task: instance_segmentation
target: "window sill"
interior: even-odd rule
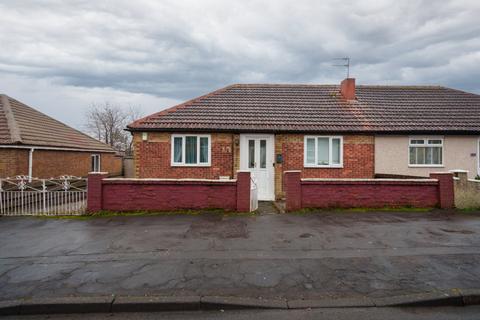
[[[212,165],[210,164],[171,164],[171,167],[209,167]]]
[[[408,165],[408,167],[413,168],[443,168],[446,166],[442,165],[428,165],[430,164],[426,165],[410,165],[412,164]]]
[[[304,165],[304,168],[320,168],[341,169],[343,168],[343,165]]]

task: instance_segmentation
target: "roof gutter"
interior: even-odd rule
[[[66,151],[87,152],[110,153],[116,153],[114,150],[110,151],[95,149],[77,149],[73,148],[55,147],[49,147],[22,145],[0,145],[0,148],[4,148],[5,149],[9,148],[16,149],[26,149],[45,150]]]
[[[480,130],[403,130],[393,131],[371,130],[302,130],[300,129],[296,130],[280,129],[276,130],[260,129],[219,129],[197,128],[126,128],[125,130],[132,133],[137,132],[212,132],[235,133],[279,133],[277,134],[286,133],[305,133],[312,134],[312,133],[347,134],[382,135],[400,135],[423,134],[438,134],[461,135],[480,135]]]
[[[14,143],[21,143],[21,134],[13,113],[11,109],[10,103],[8,97],[4,94],[3,93],[0,97],[6,118],[7,125],[9,129],[10,133],[10,138],[13,144]]]

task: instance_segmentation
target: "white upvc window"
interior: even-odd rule
[[[99,154],[92,154],[91,157],[91,172],[100,172],[101,170],[101,158]]]
[[[409,166],[414,167],[443,167],[443,137],[409,137]]]
[[[211,139],[210,135],[177,134],[173,134],[171,140],[171,166],[210,166],[211,162]]]
[[[343,167],[343,136],[305,136],[304,141],[304,167],[335,168],[339,168]]]

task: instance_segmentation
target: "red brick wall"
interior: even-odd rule
[[[237,181],[179,180],[139,179],[102,179],[106,176],[99,174],[90,174],[88,180],[88,211],[93,212],[101,210],[116,211],[167,211],[183,209],[195,209],[218,208],[233,211],[249,211],[250,197],[250,172],[239,172]]]
[[[134,133],[134,157],[136,177],[141,178],[187,178],[210,179],[218,179],[220,175],[234,177],[234,158],[233,160],[234,145],[233,141],[234,135],[226,133],[215,133],[211,134],[211,166],[207,167],[197,167],[171,166],[171,133],[166,133],[148,132],[148,141],[142,141],[141,137],[141,133]]]
[[[0,151],[0,178],[9,177],[13,177],[19,175],[28,175],[28,151],[20,149],[5,149],[1,148]]]
[[[57,177],[61,175],[65,175],[86,176],[91,170],[91,152],[60,151],[54,150],[37,150],[33,151],[33,167],[32,176],[38,178],[44,178]],[[23,175],[28,175],[28,163],[29,151],[24,149],[0,149],[0,177]],[[116,156],[112,153],[99,153],[101,156],[101,170],[107,172],[111,175],[120,175],[122,172],[122,158]]]
[[[302,181],[301,199],[302,207],[308,208],[313,207],[327,208],[332,207],[350,208],[361,207],[373,208],[411,206],[416,207],[434,207],[439,204],[438,183],[434,182],[421,182],[417,183],[405,182],[396,182],[390,183],[382,181],[370,182],[343,182],[335,181],[318,183]]]
[[[304,134],[278,134],[275,138],[275,154],[283,154],[283,164],[277,164],[275,171],[275,182],[276,198],[284,197],[282,178],[285,171],[296,170],[300,170],[302,178],[374,178],[374,137],[367,135],[343,135],[343,168],[304,168]]]
[[[346,179],[316,180],[300,179],[300,172],[285,172],[286,204],[287,210],[292,211],[304,208],[348,208],[363,207],[372,208],[408,206],[417,207],[434,207],[449,208],[453,207],[454,196],[453,191],[453,174],[430,175],[433,179],[394,179],[374,179],[354,180]]]

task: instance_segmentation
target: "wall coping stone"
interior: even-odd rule
[[[373,179],[367,178],[303,178],[302,181],[318,181],[323,182],[321,181],[330,182],[438,182],[438,179],[404,179],[382,178]]]
[[[429,174],[438,174],[436,175],[441,174],[450,175],[453,173],[451,172],[432,172]]]
[[[102,180],[102,184],[171,184],[186,185],[190,184],[201,185],[233,185],[237,183],[237,179],[225,180],[203,179],[169,179],[151,178],[153,179],[145,178],[106,178]]]

